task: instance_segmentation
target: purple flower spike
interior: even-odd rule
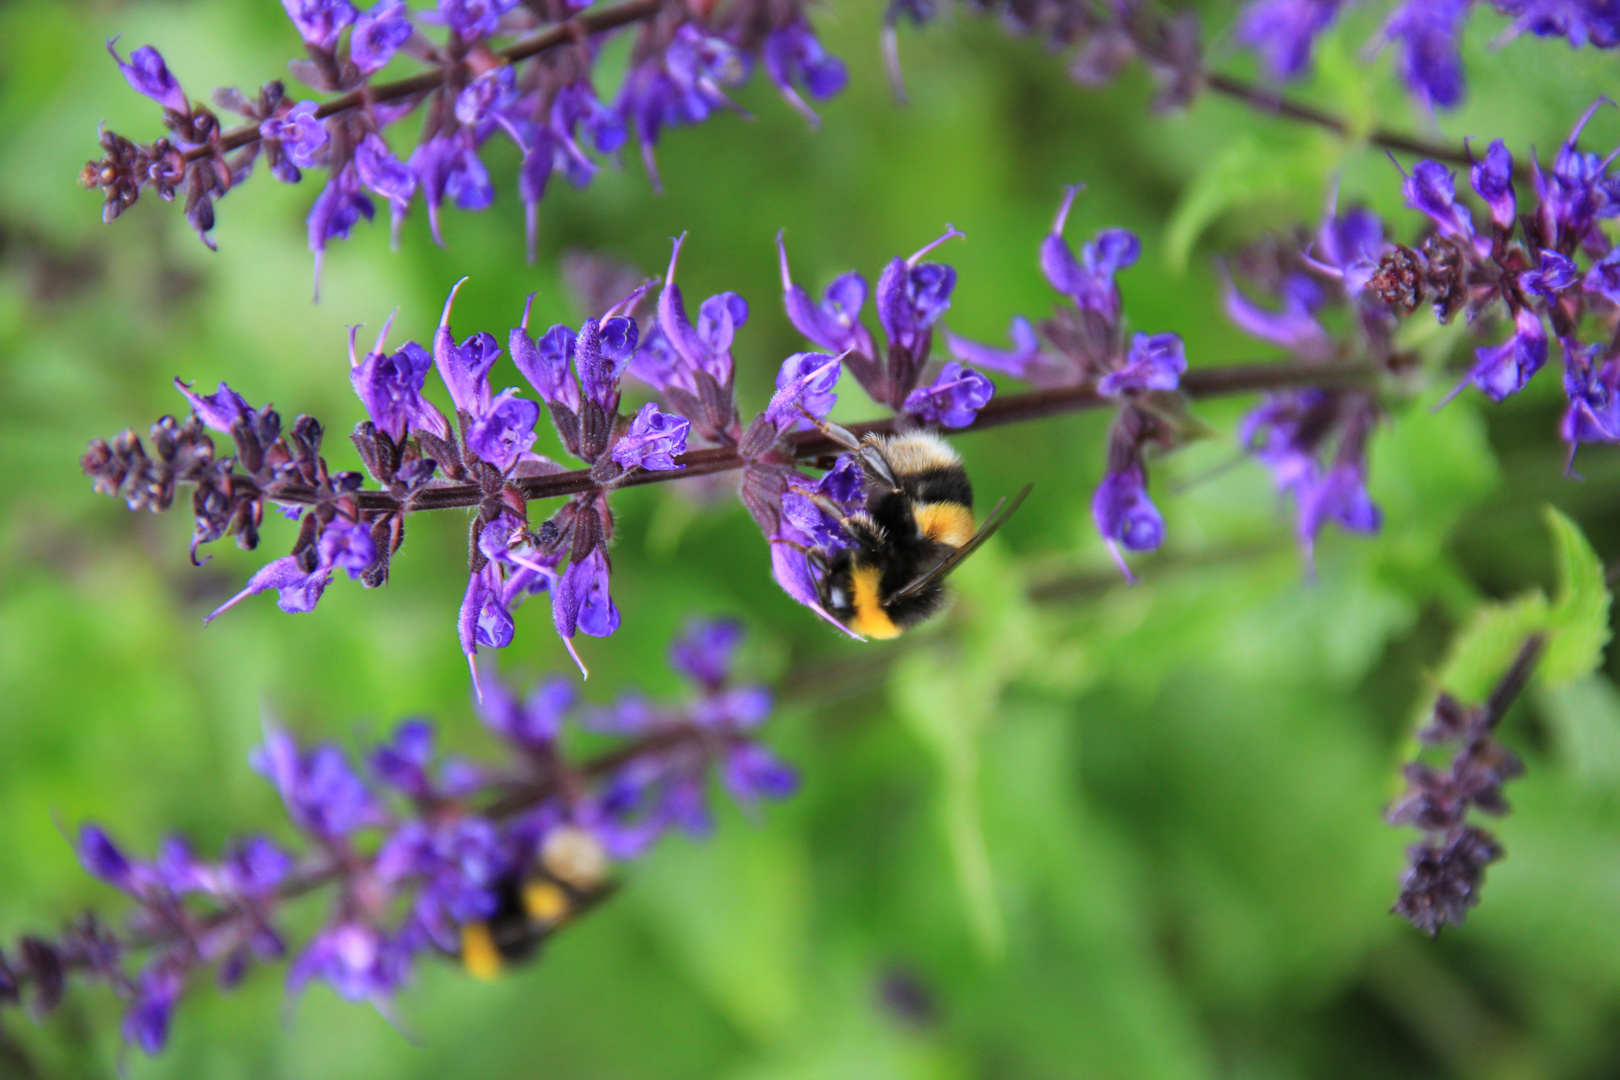
[[[842,371],[841,358],[821,353],[798,353],[790,356],[782,364],[776,380],[778,389],[765,410],[764,417],[783,431],[793,430],[807,423],[804,411],[821,420],[828,415],[836,401],[835,388]]]
[[[314,115],[319,105],[311,99],[299,102],[285,115],[264,120],[259,127],[262,138],[279,141],[290,160],[302,169],[324,164],[324,156],[320,153],[330,141],[326,126]]]
[[[1539,316],[1529,308],[1522,308],[1515,318],[1515,333],[1506,341],[1497,346],[1481,347],[1476,350],[1478,361],[1469,376],[1477,387],[1498,402],[1521,391],[1546,361],[1548,344],[1546,333]]]
[[[1456,202],[1454,177],[1450,170],[1432,160],[1425,160],[1417,163],[1403,184],[1403,193],[1408,206],[1426,215],[1434,222],[1441,234],[1460,241],[1469,242],[1474,236],[1474,225],[1468,211]]]
[[[637,467],[649,470],[674,470],[684,467],[674,461],[674,457],[685,452],[690,423],[684,418],[660,412],[655,402],[645,403],[633,419],[628,430],[614,445],[612,451],[613,460],[626,470]]]
[[[977,366],[1003,372],[1027,380],[1032,364],[1040,357],[1040,344],[1032,325],[1025,316],[1014,316],[1009,333],[1013,344],[1013,349],[1001,349],[960,337],[946,330],[946,338],[951,351],[964,360]]]
[[[807,21],[800,19],[769,33],[761,47],[761,56],[767,73],[789,104],[807,118],[813,126],[819,126],[819,117],[795,90],[795,83],[801,84],[813,98],[826,99],[840,92],[847,83],[848,73],[843,61],[827,53]]]
[[[473,415],[483,415],[490,407],[489,371],[501,352],[492,335],[481,331],[469,336],[457,347],[450,328],[451,311],[457,293],[466,280],[465,276],[453,286],[442,311],[441,321],[434,335],[433,358],[440,375],[448,390],[457,409]]]
[[[1489,208],[1494,224],[1503,229],[1511,229],[1517,220],[1517,203],[1513,180],[1513,158],[1502,140],[1495,140],[1484,157],[1471,168],[1471,182],[1476,192]]]
[[[324,743],[303,754],[292,737],[274,726],[266,726],[264,743],[250,754],[249,764],[277,787],[295,825],[322,840],[330,841],[345,837],[359,829],[379,825],[385,820],[382,811],[338,747]]]
[[[495,398],[483,412],[475,417],[467,432],[465,445],[483,460],[504,473],[510,470],[527,453],[537,437],[534,429],[540,414],[539,404],[519,397],[515,388],[508,388]],[[494,338],[484,335],[492,344]]]
[[[177,80],[169,71],[161,54],[152,46],[142,46],[133,51],[127,64],[116,52],[117,36],[107,41],[107,49],[132,88],[169,109],[184,114],[190,112],[186,97]]]
[[[211,429],[229,435],[237,419],[251,419],[255,410],[239,395],[221,381],[215,394],[205,396],[192,391],[191,386],[177,378],[173,381],[177,389],[185,396],[200,419]]]
[[[911,390],[904,403],[904,411],[916,417],[924,423],[951,428],[965,427],[972,423],[978,411],[988,403],[994,392],[994,386],[988,378],[956,361],[946,363],[932,385]]]
[[[137,984],[134,997],[122,1023],[122,1034],[126,1042],[139,1046],[147,1055],[157,1055],[166,1044],[173,1011],[183,988],[183,982],[179,972],[165,968],[155,968],[143,972]]]
[[[1316,38],[1323,33],[1335,18],[1343,0],[1254,0],[1243,9],[1235,31],[1236,40],[1260,53],[1271,77],[1279,81],[1293,79],[1309,69]]]
[[[1403,78],[1414,95],[1429,107],[1454,108],[1463,99],[1464,85],[1461,59],[1459,54],[1461,23],[1467,12],[1468,0],[1408,0],[1390,16],[1384,30],[1384,37],[1401,45],[1399,68]]]
[[[1180,375],[1185,372],[1187,365],[1183,342],[1176,333],[1147,334],[1136,332],[1124,366],[1099,380],[1097,388],[1100,394],[1111,397],[1156,390],[1170,391],[1178,388]]]
[[[1146,474],[1139,464],[1108,474],[1096,492],[1093,502],[1094,520],[1112,555],[1127,580],[1135,581],[1120,551],[1120,547],[1137,552],[1154,551],[1162,545],[1165,533],[1164,519],[1146,492]]]
[[[80,828],[78,851],[81,861],[88,872],[111,885],[125,891],[132,891],[134,884],[133,870],[128,860],[114,844],[104,831],[95,826],[86,825]]]
[[[669,652],[670,665],[711,691],[717,691],[728,679],[736,650],[742,639],[742,624],[730,619],[693,619],[672,643]]]
[[[852,350],[860,356],[871,358],[876,356],[876,348],[870,332],[859,320],[868,292],[867,281],[857,272],[851,271],[837,278],[828,286],[819,305],[813,302],[806,290],[792,281],[782,231],[777,236],[781,278],[787,315],[796,329],[816,344],[832,352],[840,353]]]
[[[920,262],[923,256],[947,240],[966,235],[948,225],[945,233],[904,260],[896,258],[885,269],[877,285],[876,306],[879,319],[892,344],[911,350],[916,355],[921,355],[922,338],[949,307],[956,276],[954,268],[942,264]]]
[[[350,38],[350,57],[363,74],[369,75],[384,67],[412,35],[413,29],[404,0],[380,0],[373,7],[359,15]]]
[[[355,21],[358,13],[349,0],[282,0],[285,10],[306,43],[330,51],[336,43],[343,28]]]

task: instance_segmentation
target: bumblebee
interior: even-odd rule
[[[545,939],[557,928],[592,907],[613,890],[607,880],[607,857],[596,840],[583,830],[566,825],[553,831],[546,839],[537,868],[528,876],[511,875],[496,883],[497,909],[487,920],[467,923],[460,928],[460,960],[468,972],[478,979],[493,980],[509,965],[531,959]]]
[[[823,608],[848,630],[868,638],[889,639],[943,611],[949,599],[944,580],[1016,510],[1032,488],[1027,484],[1010,502],[999,500],[981,527],[975,528],[971,483],[959,455],[939,436],[922,431],[885,436],[869,434],[857,442],[849,432],[829,424],[818,426],[835,441],[850,448],[864,476],[865,508],[847,515],[835,503],[819,497],[816,502],[838,521],[854,545],[829,556],[817,552],[811,564],[819,570],[818,590]]]

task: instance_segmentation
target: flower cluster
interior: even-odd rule
[[[104,218],[111,221],[151,188],[167,201],[183,191],[188,219],[210,247],[214,201],[246,178],[261,155],[275,178],[296,184],[307,168],[324,168],[327,178],[307,218],[309,243],[315,254],[317,282],[324,247],[376,213],[376,199],[386,202],[396,229],[418,196],[425,205],[434,239],[441,241],[440,212],[447,199],[462,210],[482,210],[493,202],[496,187],[482,156],[491,137],[511,139],[520,157],[516,187],[526,210],[529,253],[533,258],[540,202],[554,173],[581,187],[636,133],[654,187],[658,182],[653,150],[665,127],[702,122],[719,109],[736,108],[724,91],[747,80],[757,60],[793,107],[815,119],[804,95],[821,100],[840,92],[848,76],[842,61],[827,54],[806,17],[802,0],[743,0],[715,13],[707,6],[636,0],[582,15],[580,0],[441,0],[429,9],[413,11],[401,0],[380,0],[362,12],[347,0],[283,0],[308,57],[291,63],[293,77],[329,98],[295,100],[278,79],[251,98],[232,88],[215,92],[214,103],[247,122],[227,131],[211,109],[188,98],[156,49],[143,45],[126,60],[111,52],[133,89],[161,104],[168,135],[144,146],[107,130],[102,135],[103,158],[87,163],[80,182],[104,192]],[[638,22],[629,72],[612,104],[598,96],[593,73],[604,35]],[[375,78],[400,56],[424,66],[412,77],[384,84]],[[395,125],[420,112],[415,147],[402,148]]]
[[[1427,107],[1456,107],[1465,96],[1465,79],[1459,50],[1466,21],[1476,3],[1472,0],[1401,0],[1388,16],[1377,38],[1380,46],[1396,46],[1398,71],[1414,98]],[[1281,82],[1308,74],[1317,38],[1331,27],[1347,0],[1250,0],[1238,18],[1236,40],[1259,54],[1270,77]],[[1607,0],[1492,0],[1491,7],[1514,20],[1510,33],[1565,38],[1574,49],[1589,44],[1600,50],[1620,46],[1620,8]]]
[[[478,763],[438,755],[431,724],[406,720],[358,765],[334,744],[303,746],[285,731],[269,726],[250,763],[277,787],[300,841],[295,849],[254,834],[229,843],[219,860],[201,860],[182,837],[164,838],[152,859],[132,858],[98,825],[81,827],[76,848],[87,871],[129,896],[132,908],[118,931],[87,915],[54,940],[25,936],[11,954],[0,953],[0,1004],[16,1004],[27,990],[38,1013],[56,1007],[70,973],[103,980],[126,1002],[123,1037],[151,1055],[164,1048],[177,1004],[209,968],[222,988],[237,986],[255,963],[275,962],[293,952],[286,983],[294,994],[318,980],[349,1001],[369,1001],[386,1011],[422,959],[436,954],[458,959],[475,975],[492,975],[611,893],[613,864],[637,857],[668,830],[708,833],[711,776],[744,807],[793,794],[797,775],[754,737],[773,704],[764,688],[735,685],[730,677],[741,628],[730,621],[694,621],[670,648],[670,663],[692,685],[688,699],[666,707],[632,694],[607,707],[584,707],[564,680],[542,681],[524,698],[497,680],[489,680],[477,713],[503,749],[499,759]],[[321,927],[302,945],[290,942],[282,910],[296,897],[319,890],[333,894]],[[597,758],[577,760],[565,749],[570,724],[619,738],[622,744]],[[127,967],[131,954],[144,954],[138,972]]]
[[[1469,170],[1470,184],[1486,210],[1488,224],[1481,225],[1459,197],[1453,172],[1433,161],[1420,161],[1406,178],[1403,190],[1407,204],[1430,219],[1430,232],[1417,247],[1396,246],[1382,258],[1368,284],[1393,311],[1406,316],[1427,300],[1443,324],[1460,312],[1471,326],[1501,318],[1511,323],[1513,333],[1499,344],[1479,347],[1468,380],[1497,402],[1520,392],[1548,360],[1549,334],[1561,344],[1568,406],[1560,434],[1570,445],[1570,464],[1581,442],[1620,442],[1620,353],[1613,334],[1620,317],[1620,253],[1600,224],[1620,214],[1620,177],[1610,175],[1612,160],[1578,147],[1579,134],[1602,100],[1583,116],[1546,171],[1532,159],[1534,205],[1520,207],[1512,154],[1499,139]],[[1601,326],[1596,343],[1582,343],[1588,314]]]
[[[1093,500],[1094,521],[1125,576],[1131,576],[1120,549],[1138,552],[1157,550],[1165,539],[1163,518],[1148,495],[1144,452],[1150,445],[1171,448],[1180,440],[1178,389],[1187,364],[1182,338],[1172,333],[1126,335],[1122,296],[1114,276],[1138,261],[1140,240],[1127,229],[1103,229],[1076,254],[1062,234],[1079,186],[1068,188],[1040,251],[1040,264],[1050,284],[1065,300],[1038,326],[1020,314],[1011,321],[1012,349],[995,347],[948,333],[949,346],[958,356],[991,370],[1004,372],[1043,388],[1087,388],[1119,407],[1110,437],[1106,475]]]
[[[1423,829],[1426,839],[1408,849],[1409,864],[1402,878],[1402,892],[1393,910],[1434,937],[1445,924],[1463,925],[1469,908],[1478,904],[1485,868],[1504,854],[1492,834],[1467,821],[1470,806],[1495,817],[1509,812],[1501,791],[1502,784],[1524,774],[1522,762],[1494,738],[1494,731],[1528,679],[1541,652],[1543,639],[1535,636],[1526,642],[1513,665],[1483,706],[1467,707],[1445,692],[1438,697],[1428,723],[1416,734],[1423,747],[1457,746],[1448,766],[1441,770],[1416,761],[1403,767],[1408,789],[1386,811],[1388,823]]]
[[[1242,277],[1271,296],[1270,304],[1255,303],[1228,278],[1225,306],[1230,319],[1248,335],[1288,350],[1295,358],[1327,369],[1356,358],[1385,371],[1407,363],[1394,347],[1395,319],[1366,287],[1389,246],[1382,221],[1368,209],[1354,208],[1341,213],[1331,205],[1315,233],[1255,245],[1240,255],[1237,264]],[[1382,412],[1375,395],[1365,388],[1323,386],[1270,394],[1245,420],[1239,434],[1245,449],[1272,472],[1277,491],[1295,502],[1297,536],[1309,559],[1320,531],[1330,522],[1352,532],[1377,533],[1382,515],[1367,493],[1367,441]],[[1335,334],[1326,318],[1334,312],[1348,312],[1345,331]]]

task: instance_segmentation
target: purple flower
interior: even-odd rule
[[[559,634],[566,639],[571,639],[577,630],[596,637],[611,636],[620,626],[620,615],[610,596],[610,565],[606,555],[600,548],[594,548],[584,559],[572,561],[560,578],[554,597],[553,618]]]
[[[904,410],[926,424],[935,424],[950,428],[966,427],[973,422],[979,410],[988,403],[994,392],[994,386],[988,378],[956,361],[946,363],[931,386],[913,389],[904,401]]]
[[[1299,76],[1309,67],[1315,40],[1334,20],[1343,0],[1253,0],[1244,9],[1237,24],[1235,34],[1238,41],[1260,53],[1271,76],[1278,80],[1288,80]]]
[[[90,874],[115,887],[131,893],[134,889],[134,874],[130,863],[102,829],[92,825],[85,825],[80,828],[78,851],[81,862]]]
[[[612,446],[612,459],[626,470],[637,467],[649,470],[674,470],[684,467],[674,461],[674,456],[685,452],[690,423],[686,419],[660,412],[655,402],[648,402],[638,411],[625,434]]]
[[[519,397],[515,388],[508,388],[494,398],[492,402],[475,416],[466,433],[466,447],[503,473],[510,471],[528,451],[537,438],[534,428],[540,414],[539,404]],[[482,334],[488,341],[492,346],[494,340],[489,334]]]
[[[292,737],[275,727],[266,727],[264,743],[250,754],[249,762],[252,768],[272,781],[280,792],[294,825],[329,843],[384,821],[382,811],[363,782],[350,767],[342,751],[332,744],[322,744],[303,754]]]
[[[454,33],[465,41],[473,41],[493,35],[498,29],[500,16],[514,6],[515,0],[438,0],[438,14]]]
[[[1324,259],[1314,265],[1317,270],[1342,279],[1346,293],[1351,297],[1358,297],[1375,274],[1387,246],[1384,225],[1380,217],[1369,209],[1357,207],[1342,214],[1328,213],[1318,232],[1318,243]]]
[[[454,111],[457,120],[468,127],[474,127],[490,119],[510,125],[499,113],[517,99],[514,68],[508,64],[492,68],[473,78],[456,97]],[[521,148],[525,142],[509,127]]]
[[[814,125],[819,125],[819,118],[795,89],[795,83],[801,84],[813,98],[826,99],[840,92],[847,83],[847,69],[841,60],[827,53],[807,21],[800,18],[769,33],[761,46],[762,61],[768,75],[791,106],[802,114]]]
[[[1499,402],[1523,389],[1530,379],[1544,364],[1547,358],[1547,336],[1539,315],[1529,308],[1521,308],[1515,318],[1514,334],[1500,345],[1481,347],[1476,350],[1478,361],[1469,376],[1475,385],[1494,400]]]
[[[639,342],[639,330],[635,320],[624,317],[614,317],[602,322],[592,319],[585,320],[574,344],[573,361],[583,397],[598,404],[608,415],[616,412],[619,400],[619,384]]]
[[[941,264],[920,262],[923,256],[947,240],[965,235],[947,225],[946,232],[906,259],[895,258],[885,268],[879,279],[876,292],[876,310],[892,347],[903,347],[917,357],[923,354],[923,338],[949,306],[957,275],[953,267]]]
[[[460,136],[440,135],[419,144],[410,157],[408,164],[417,177],[428,209],[431,232],[436,243],[443,245],[439,224],[439,210],[448,195],[460,209],[475,211],[487,208],[494,199],[494,190],[486,170],[470,142]]]
[[[318,546],[320,566],[346,570],[352,580],[359,578],[362,573],[376,562],[377,551],[367,526],[338,517],[327,524],[321,535]]]
[[[1616,305],[1620,305],[1620,248],[1617,248],[1591,267],[1583,282],[1583,288],[1588,293],[1605,298]]]
[[[173,381],[177,389],[185,396],[200,419],[211,429],[229,435],[238,419],[251,420],[255,410],[239,395],[221,381],[215,394],[206,396],[193,392],[191,386],[177,378]]]
[[[241,897],[265,897],[271,895],[294,867],[291,857],[271,841],[261,836],[251,836],[232,843],[227,849],[220,865],[207,884],[209,891]]]
[[[354,919],[346,919],[323,928],[289,969],[287,983],[289,993],[298,994],[312,979],[326,982],[345,1000],[353,1001],[386,999],[401,987],[408,977],[413,944],[401,936],[390,940],[382,931]]]
[[[683,295],[675,280],[677,262],[686,233],[673,240],[672,253],[658,303],[659,326],[665,338],[686,366],[685,372],[676,366],[671,380],[689,393],[699,394],[698,385],[692,373],[705,372],[721,387],[730,387],[734,376],[734,363],[730,350],[736,331],[746,324],[749,314],[748,303],[732,291],[707,298],[701,306],[697,327],[692,325],[686,312]]]
[[[741,740],[730,747],[722,764],[721,776],[728,793],[740,804],[748,805],[763,797],[773,799],[784,799],[794,794],[800,784],[797,771],[775,757],[769,750],[757,743]]]
[[[1462,65],[1459,51],[1462,22],[1467,12],[1468,0],[1406,0],[1390,17],[1382,33],[1386,39],[1401,44],[1399,71],[1412,93],[1428,107],[1454,107],[1461,102],[1464,90]]]
[[[1428,216],[1435,224],[1441,234],[1458,241],[1471,242],[1474,236],[1474,225],[1467,209],[1456,202],[1454,177],[1450,170],[1432,160],[1425,160],[1417,163],[1403,185],[1403,193],[1408,206]]]
[[[964,360],[977,366],[999,371],[1027,380],[1033,364],[1040,359],[1040,343],[1032,326],[1027,318],[1020,315],[1013,318],[1009,333],[1013,344],[1013,349],[1001,349],[960,337],[947,330],[946,337],[952,351]]]
[[[473,663],[479,646],[498,649],[507,647],[511,642],[515,627],[503,589],[499,562],[490,561],[481,570],[471,573],[458,618],[458,636],[477,687],[477,673]]]
[[[357,362],[354,353],[355,327],[350,335],[351,384],[378,430],[387,434],[396,445],[402,445],[407,432],[415,427],[425,430],[444,440],[450,437],[449,425],[439,410],[422,396],[428,370],[433,366],[431,354],[414,342],[407,342],[392,354],[387,353],[384,344],[392,317],[378,336],[374,350]]]
[[[1586,241],[1598,218],[1620,216],[1620,178],[1607,177],[1607,168],[1612,160],[1578,150],[1578,138],[1585,125],[1600,106],[1613,103],[1601,97],[1583,115],[1555,158],[1550,174],[1542,172],[1539,163],[1533,162],[1533,180],[1541,204],[1537,212],[1543,232],[1551,245],[1567,251]],[[1608,245],[1601,237],[1596,244],[1599,251]]]
[[[538,752],[549,752],[560,733],[564,717],[575,707],[576,693],[566,680],[553,678],[538,682],[524,701],[520,702],[500,680],[490,680],[477,709],[480,719],[497,735],[521,747]]]
[[[1093,241],[1083,247],[1080,260],[1076,260],[1062,233],[1074,199],[1082,187],[1078,185],[1067,188],[1050,232],[1043,242],[1039,256],[1043,272],[1056,290],[1070,297],[1080,308],[1098,312],[1112,321],[1118,318],[1121,300],[1114,276],[1120,270],[1133,265],[1140,255],[1140,243],[1136,235],[1125,229],[1106,229],[1099,232]]]
[[[1331,356],[1334,348],[1331,338],[1314,314],[1326,300],[1320,285],[1305,273],[1292,273],[1284,280],[1282,290],[1283,308],[1276,312],[1260,307],[1240,292],[1228,277],[1226,282],[1225,309],[1229,318],[1244,332],[1261,340],[1277,344],[1293,352],[1324,358]]]
[[[513,361],[543,401],[560,406],[577,413],[580,407],[578,385],[570,376],[569,367],[573,359],[577,335],[571,328],[561,324],[554,325],[536,342],[527,335],[526,328],[529,308],[526,304],[522,326],[511,331],[509,345]]]
[[[1582,442],[1620,443],[1620,356],[1611,356],[1598,363],[1605,350],[1601,343],[1583,347],[1566,338],[1563,342],[1565,358],[1564,386],[1570,403],[1560,423],[1560,437],[1570,444],[1571,467],[1575,451]]]
[[[369,75],[383,68],[412,35],[413,29],[404,0],[379,0],[376,4],[357,18],[350,39],[350,57],[362,74]]]
[[[786,312],[795,328],[814,343],[836,354],[852,350],[863,357],[872,358],[876,356],[876,346],[869,331],[860,321],[860,313],[867,299],[868,285],[863,276],[854,270],[840,276],[828,286],[818,306],[803,288],[792,281],[783,240],[783,231],[777,233],[779,262]]]
[[[1515,32],[1527,32],[1540,36],[1561,36],[1567,38],[1572,48],[1580,48],[1589,43],[1598,48],[1613,48],[1620,44],[1620,8],[1611,0],[1495,0],[1495,6],[1503,12],[1517,17]]]
[[[372,132],[366,135],[356,147],[354,159],[356,170],[362,183],[376,194],[388,199],[397,213],[402,213],[416,188],[417,182],[416,176],[407,165],[398,161],[392,154],[387,144],[379,134]]]
[[[285,10],[306,43],[330,51],[336,43],[342,30],[356,19],[357,12],[349,0],[282,0]]]
[[[177,80],[168,70],[161,54],[152,46],[141,46],[132,52],[128,64],[116,52],[117,36],[107,41],[107,49],[132,88],[169,109],[182,114],[189,112],[186,96]]]
[[[662,56],[654,55],[632,68],[624,80],[616,108],[628,125],[633,126],[641,143],[644,164],[654,190],[662,190],[653,152],[663,127],[704,122],[718,108],[735,107],[721,87],[743,83],[749,74],[749,56],[723,38],[706,35],[698,26],[688,22],[677,29],[669,46]]]
[[[160,966],[144,971],[136,984],[134,996],[122,1022],[122,1034],[126,1042],[137,1045],[149,1056],[160,1052],[166,1044],[172,1014],[184,985],[181,975],[170,967]]]
[[[1473,165],[1471,171],[1472,186],[1488,207],[1494,223],[1502,229],[1512,229],[1517,219],[1517,203],[1513,180],[1513,158],[1501,139],[1492,143],[1483,159]]]
[[[1155,550],[1163,544],[1165,529],[1163,518],[1146,492],[1146,473],[1140,464],[1134,464],[1124,469],[1108,473],[1094,496],[1092,509],[1095,522],[1117,564],[1127,579],[1134,580],[1119,548],[1140,552]]]
[[[289,159],[297,166],[307,168],[324,164],[324,155],[320,154],[330,140],[325,125],[314,115],[319,105],[310,99],[300,102],[284,115],[267,119],[260,124],[260,134],[265,139],[279,141]]]
[[[345,168],[331,176],[312,206],[307,219],[308,244],[315,257],[314,279],[317,295],[326,242],[335,238],[347,238],[352,228],[362,217],[369,221],[374,218],[374,205],[360,189],[358,174],[353,168]]]
[[[387,882],[416,877],[421,883],[413,910],[417,922],[441,949],[453,950],[459,945],[460,925],[492,916],[498,905],[495,884],[509,868],[493,824],[481,817],[469,816],[434,823],[408,822],[387,841],[377,856],[378,876]]]
[[[766,420],[773,423],[783,432],[807,425],[806,412],[818,419],[824,419],[830,412],[836,400],[835,388],[842,371],[840,358],[822,353],[797,353],[788,357],[781,366],[776,380],[778,389],[763,414]]]
[[[1151,335],[1136,333],[1123,367],[1103,377],[1097,384],[1098,393],[1108,397],[1120,397],[1126,394],[1153,391],[1171,391],[1178,388],[1180,375],[1185,372],[1187,365],[1183,343],[1179,335],[1172,333]]]
[[[736,650],[741,643],[743,630],[740,623],[731,619],[692,619],[672,642],[669,651],[670,666],[712,692],[718,690],[729,677]]]
[[[434,362],[457,410],[476,416],[484,415],[491,406],[488,374],[501,351],[493,336],[483,331],[472,334],[457,347],[450,328],[450,315],[456,295],[466,278],[462,278],[453,286],[442,311],[440,323],[435,333],[433,345]]]
[[[424,721],[412,720],[397,724],[392,739],[375,747],[369,755],[369,764],[372,772],[378,780],[412,797],[425,798],[433,793],[427,770],[433,758],[434,731],[431,725]]]
[[[274,588],[278,593],[277,605],[283,611],[289,613],[308,613],[314,609],[331,577],[331,567],[319,567],[312,571],[306,571],[300,566],[298,557],[289,555],[271,562],[253,575],[243,590],[225,602],[204,618],[205,625],[242,600]]]
[[[1325,525],[1331,521],[1350,531],[1371,534],[1378,532],[1381,526],[1381,511],[1371,500],[1365,485],[1364,467],[1357,463],[1341,463],[1334,466],[1318,481],[1302,485],[1297,491],[1299,498],[1298,532],[1300,540],[1308,553],[1313,549],[1315,539]]]
[[[1519,278],[1520,284],[1527,290],[1542,297],[1550,304],[1556,304],[1564,291],[1569,289],[1579,281],[1579,272],[1573,260],[1554,251],[1543,249],[1540,254],[1540,265],[1536,268],[1522,273]]]

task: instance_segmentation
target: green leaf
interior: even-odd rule
[[[1604,566],[1576,524],[1556,509],[1548,507],[1545,515],[1553,538],[1559,583],[1557,598],[1551,610],[1548,627],[1552,635],[1540,666],[1540,677],[1547,686],[1556,686],[1576,680],[1596,670],[1610,637],[1609,617],[1611,598],[1605,579]]]
[[[1584,787],[1612,792],[1620,781],[1620,690],[1608,679],[1599,674],[1555,686],[1544,687],[1538,695],[1538,701],[1553,733],[1556,748],[1570,774]]]

